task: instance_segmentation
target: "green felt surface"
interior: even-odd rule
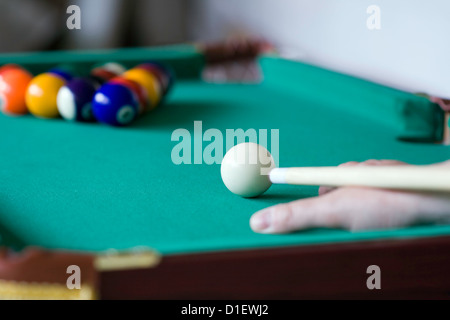
[[[51,248],[85,250],[125,249],[136,246],[150,246],[165,254],[346,241],[431,236],[450,234],[450,226],[420,226],[398,230],[355,233],[339,230],[313,230],[287,235],[261,235],[251,232],[248,221],[252,213],[267,206],[317,195],[317,187],[287,186],[274,186],[264,195],[256,199],[242,199],[228,192],[220,179],[220,165],[174,165],[170,154],[176,142],[171,141],[172,132],[179,127],[193,132],[194,121],[203,121],[203,129],[216,128],[223,132],[227,129],[280,129],[280,166],[329,166],[352,160],[360,161],[372,158],[397,159],[417,164],[424,164],[447,160],[450,155],[450,148],[432,143],[406,142],[401,138],[427,140],[437,133],[433,120],[441,117],[439,111],[424,99],[408,94],[301,64],[268,57],[261,62],[266,77],[263,83],[250,85],[230,84],[206,84],[194,75],[200,73],[201,64],[190,67],[191,76],[181,77],[163,107],[140,119],[131,127],[118,129],[96,124],[67,123],[62,120],[41,120],[28,116],[15,118],[0,115],[0,162],[0,243],[15,247],[35,245]],[[186,72],[184,62],[177,61],[183,68],[175,68],[181,73]]]

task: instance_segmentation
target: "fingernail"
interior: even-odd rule
[[[252,229],[256,232],[261,232],[265,231],[270,227],[271,221],[271,216],[269,210],[263,210],[253,215],[250,220],[250,225]]]

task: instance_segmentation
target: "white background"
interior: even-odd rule
[[[82,10],[82,31],[66,31],[64,16],[59,17],[49,2],[34,0],[0,0],[0,51],[39,50],[39,45],[50,43],[53,38],[62,32],[66,33],[66,47],[70,49],[90,49],[119,46],[123,38],[132,36],[138,41],[138,45],[156,45],[186,41],[219,40],[236,33],[246,33],[262,36],[280,48],[283,55],[328,68],[357,76],[412,92],[423,92],[443,97],[450,98],[450,0],[61,0],[60,5],[78,4]],[[369,5],[378,5],[381,9],[381,30],[368,30],[366,26],[368,15],[366,11]]]
[[[409,91],[427,93],[450,98],[450,0],[251,0],[196,0],[193,37],[205,39],[219,39],[224,35],[235,32],[247,32],[263,36],[282,48],[283,53],[308,62],[361,77]],[[369,5],[378,5],[381,9],[381,30],[368,30],[365,23],[369,15],[365,12]]]

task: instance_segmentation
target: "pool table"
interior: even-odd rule
[[[129,68],[148,59],[159,60],[171,66],[176,75],[176,83],[162,105],[123,129],[103,125],[39,119],[30,115],[18,117],[0,115],[0,247],[0,296],[47,297],[121,299],[277,299],[326,298],[450,298],[450,225],[419,225],[402,229],[355,232],[333,229],[315,229],[283,235],[265,235],[253,233],[249,226],[249,217],[259,209],[292,200],[317,196],[318,186],[273,186],[261,197],[249,199],[241,198],[229,192],[221,181],[220,164],[174,164],[171,155],[177,143],[172,136],[175,129],[186,129],[191,135],[193,144],[207,129],[214,128],[225,134],[227,129],[257,129],[279,130],[279,166],[334,166],[347,161],[373,159],[396,159],[415,164],[427,164],[450,159],[450,147],[439,144],[444,130],[444,113],[439,107],[423,97],[271,54],[262,55],[257,60],[264,80],[257,83],[210,83],[201,78],[208,57],[193,44],[156,48],[134,48],[99,51],[50,52],[0,55],[0,65],[17,62],[36,74],[63,63],[83,69],[100,62],[119,61]],[[48,286],[65,285],[68,265],[79,265],[82,271],[82,283],[91,289],[86,296],[75,295]],[[382,272],[382,290],[369,290],[366,285],[369,265],[379,265]],[[202,121],[202,132],[194,131],[194,121]],[[201,149],[211,142],[204,141]]]

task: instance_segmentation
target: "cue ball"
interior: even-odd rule
[[[263,193],[271,186],[271,182],[269,178],[269,173],[271,169],[275,168],[275,163],[273,158],[267,149],[255,143],[242,143],[230,149],[226,154],[221,165],[221,177],[226,187],[233,193],[246,198],[256,197]]]

